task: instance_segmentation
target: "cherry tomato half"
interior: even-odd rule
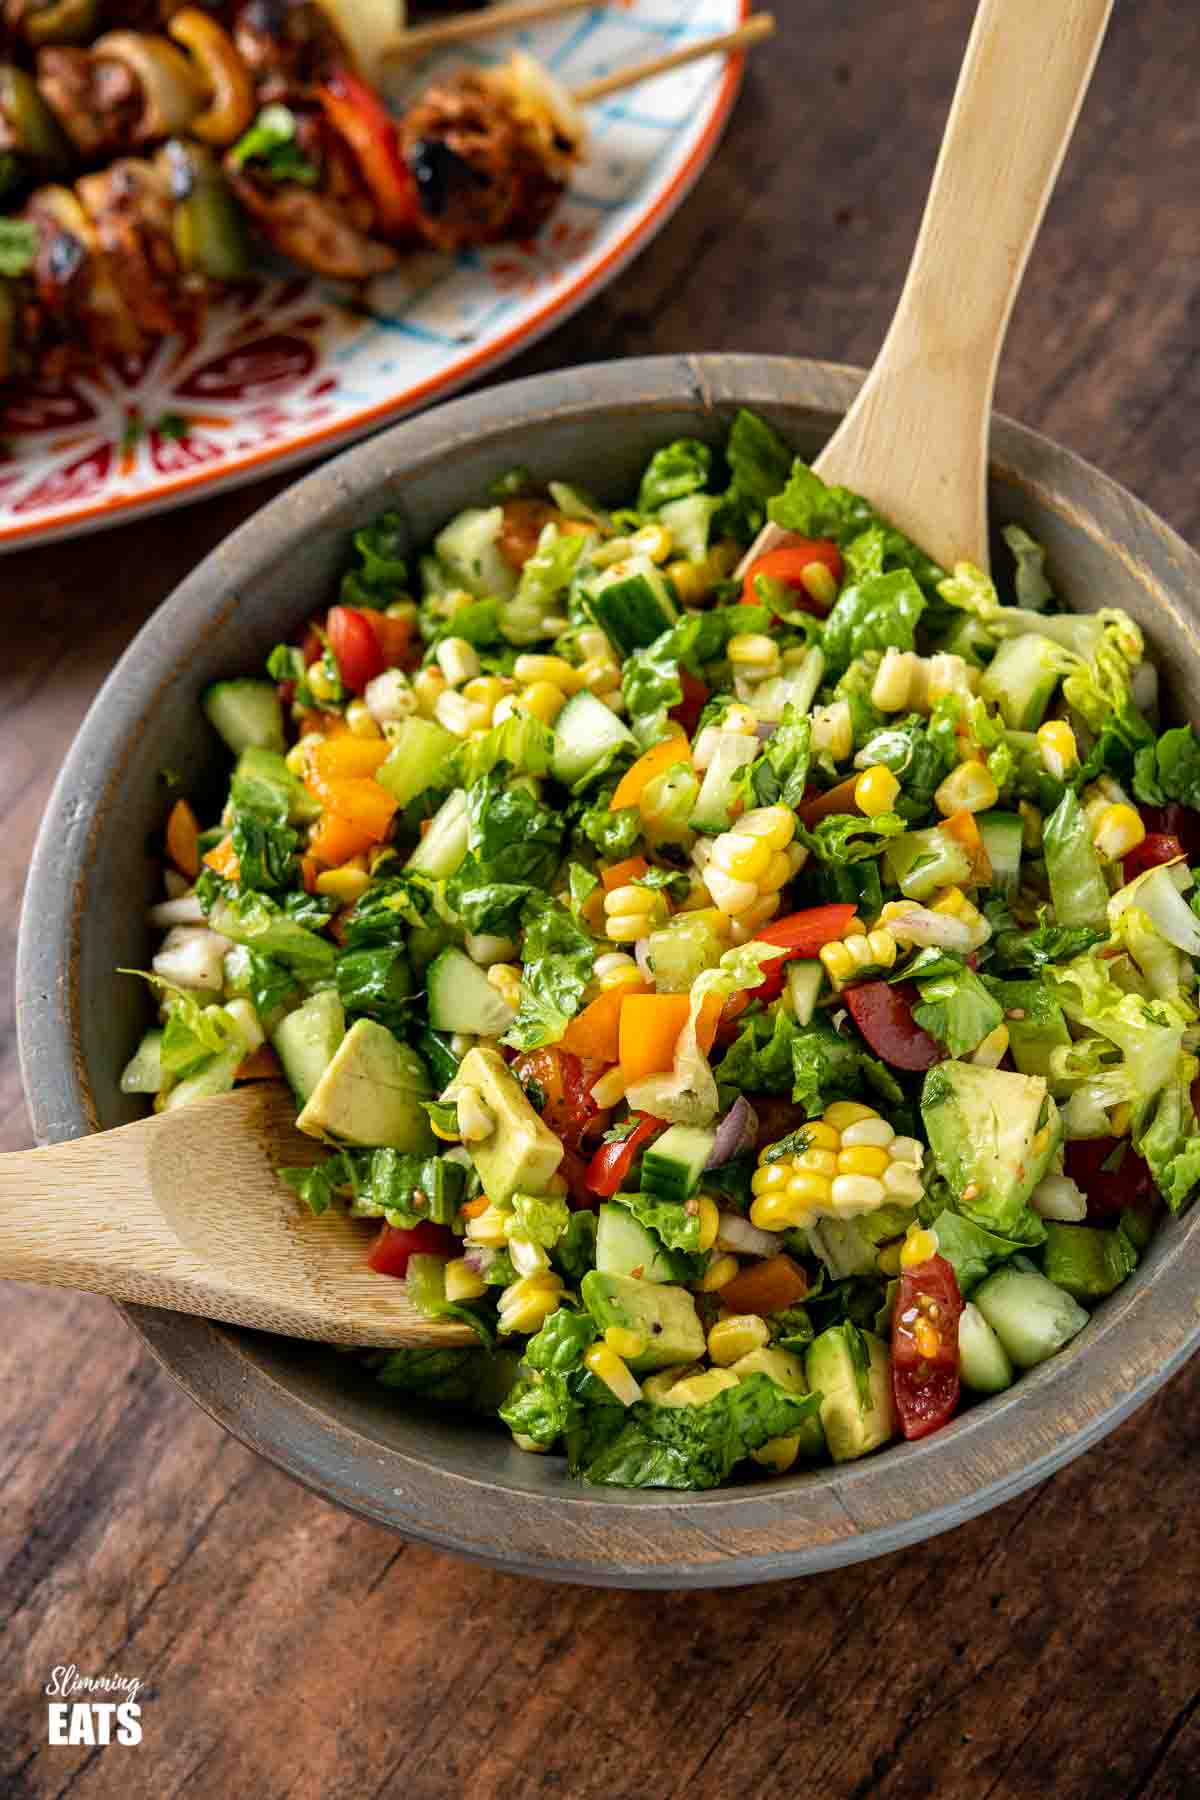
[[[381,646],[369,620],[361,611],[341,606],[330,608],[327,620],[328,637],[343,683],[356,694],[361,695],[370,681],[383,672],[385,665]]]
[[[374,1272],[400,1278],[406,1275],[410,1256],[427,1254],[453,1258],[459,1251],[459,1241],[447,1227],[428,1221],[422,1221],[414,1226],[403,1228],[384,1223],[367,1258],[368,1267]]]
[[[921,1438],[940,1428],[953,1413],[960,1391],[958,1341],[958,1323],[964,1306],[953,1268],[946,1259],[938,1255],[902,1272],[892,1317],[892,1376],[893,1396],[903,1435],[910,1440]]]
[[[1128,1138],[1104,1138],[1069,1141],[1065,1147],[1064,1170],[1087,1197],[1089,1220],[1109,1220],[1149,1199],[1156,1192],[1148,1165],[1134,1150]]]
[[[1148,833],[1141,843],[1122,859],[1123,879],[1127,882],[1155,867],[1169,862],[1183,854],[1183,846],[1178,837],[1171,833]]]
[[[1169,802],[1162,807],[1143,806],[1139,810],[1148,835],[1169,834],[1179,839],[1190,866],[1200,863],[1200,810],[1176,802]]]
[[[663,1128],[663,1121],[646,1114],[639,1114],[633,1130],[621,1141],[602,1145],[596,1152],[589,1163],[586,1176],[587,1186],[594,1194],[607,1197],[617,1192],[637,1155],[651,1138]]]
[[[837,546],[832,541],[798,538],[758,558],[746,571],[741,599],[742,604],[761,604],[755,586],[757,578],[762,577],[781,583],[791,591],[796,609],[824,618],[830,609],[816,600],[805,587],[802,578],[803,570],[815,562],[825,567],[840,585],[843,569],[843,561]]]
[[[913,1019],[913,1007],[919,998],[915,985],[907,982],[893,986],[882,980],[861,983],[846,989],[843,998],[860,1033],[877,1056],[893,1067],[908,1071],[925,1071],[943,1058],[942,1047]]]
[[[545,1124],[568,1146],[576,1148],[589,1122],[599,1111],[589,1089],[596,1073],[588,1074],[580,1058],[573,1053],[552,1047],[544,1047],[524,1054],[513,1064],[513,1072],[522,1083],[537,1082],[544,1099],[540,1111]]]
[[[839,940],[855,909],[851,903],[832,903],[802,910],[772,922],[756,932],[754,941],[782,947],[785,953],[766,966],[762,983],[752,991],[752,997],[766,1001],[774,998],[783,990],[785,963],[796,958],[814,958],[825,944]]]

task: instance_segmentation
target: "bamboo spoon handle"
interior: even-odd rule
[[[988,431],[998,359],[1019,285],[1089,82],[1113,0],[980,0],[903,293],[882,349],[855,403],[815,465],[824,480],[853,487],[947,568],[963,559],[988,567],[986,485]],[[768,527],[753,555],[786,540],[786,534]]]

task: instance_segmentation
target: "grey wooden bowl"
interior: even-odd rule
[[[20,1047],[26,1091],[38,1141],[50,1143],[127,1121],[141,1108],[118,1091],[118,1076],[147,1019],[143,987],[115,970],[147,966],[151,946],[143,912],[155,893],[156,869],[144,848],[166,813],[165,769],[194,789],[219,762],[197,701],[204,684],[225,674],[257,671],[268,649],[329,598],[352,529],[387,507],[401,512],[415,546],[514,464],[542,476],[576,478],[609,502],[629,493],[650,451],[684,432],[719,442],[738,405],[761,411],[806,455],[825,440],[862,379],[851,369],[777,358],[712,356],[607,363],[493,388],[391,429],[304,478],[246,523],[201,565],[145,627],[110,676],[73,744],[49,804],[31,867],[17,952]],[[696,1495],[588,1489],[569,1482],[558,1459],[523,1455],[498,1431],[454,1417],[410,1413],[342,1356],[165,1312],[124,1309],[147,1346],[197,1402],[238,1438],[319,1493],[402,1533],[513,1571],[595,1584],[637,1587],[733,1585],[807,1573],[870,1557],[943,1531],[1027,1488],[1097,1441],[1144,1401],[1200,1343],[1200,1208],[1161,1229],[1144,1264],[1065,1352],[921,1444],[894,1446],[860,1463]],[[1046,543],[1059,585],[1074,606],[1123,605],[1140,621],[1183,715],[1200,718],[1200,648],[1189,609],[1200,588],[1200,558],[1140,503],[1076,457],[1008,421],[995,421],[991,500],[994,522],[1019,521]]]

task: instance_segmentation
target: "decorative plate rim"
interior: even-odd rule
[[[640,205],[628,226],[591,267],[579,273],[531,315],[479,349],[465,352],[444,369],[388,398],[362,407],[351,417],[301,433],[292,441],[245,452],[230,466],[197,469],[162,482],[149,491],[112,496],[82,508],[0,526],[0,553],[114,527],[133,517],[149,515],[241,486],[348,445],[389,421],[396,422],[433,401],[448,398],[566,320],[626,267],[678,208],[709,163],[730,116],[743,77],[746,53],[730,54],[717,87],[705,104],[708,116],[692,150],[654,198]],[[748,18],[753,0],[736,0],[738,23]]]

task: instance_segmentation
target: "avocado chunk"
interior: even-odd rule
[[[602,1333],[610,1327],[619,1327],[643,1335],[647,1348],[638,1356],[625,1358],[634,1373],[648,1373],[676,1364],[692,1362],[706,1354],[706,1339],[691,1293],[680,1287],[591,1270],[582,1278],[581,1298]]]
[[[563,1144],[539,1118],[498,1050],[475,1045],[463,1058],[455,1086],[475,1086],[497,1122],[490,1136],[470,1146],[472,1158],[488,1199],[504,1206],[517,1191],[535,1195],[545,1193],[563,1158]]]
[[[810,1389],[821,1394],[820,1419],[829,1453],[836,1463],[860,1458],[889,1441],[895,1431],[889,1353],[883,1342],[872,1333],[857,1331],[853,1325],[841,1325],[828,1328],[816,1338],[807,1351],[806,1374]],[[866,1351],[867,1366],[862,1368],[861,1349]]]
[[[436,1147],[429,1120],[420,1102],[432,1098],[432,1087],[425,1065],[415,1051],[398,1041],[382,1024],[360,1018],[348,1032],[315,1087],[297,1121],[301,1131],[353,1147],[389,1147],[408,1152],[428,1152]]]
[[[776,1346],[764,1346],[747,1353],[732,1365],[731,1371],[739,1380],[756,1373],[763,1373],[787,1392],[801,1396],[810,1392],[803,1362],[798,1355]],[[818,1414],[813,1414],[803,1421],[796,1435],[799,1440],[798,1455],[805,1460],[824,1456],[826,1447],[824,1434]]]
[[[344,1008],[335,989],[320,989],[281,1021],[272,1037],[272,1043],[299,1105],[305,1107],[344,1038],[346,1032]]]
[[[1047,1220],[1043,1259],[1045,1278],[1085,1305],[1094,1304],[1113,1292],[1137,1266],[1138,1252],[1126,1232]]]
[[[1051,1053],[1055,1048],[1068,1046],[1071,1040],[1062,1009],[1049,987],[1038,980],[986,980],[985,985],[1004,1008],[1011,1055],[1019,1073],[1049,1078]]]
[[[939,1170],[950,1186],[958,1210],[978,1224],[1002,1236],[1031,1238],[1027,1205],[1030,1194],[1049,1167],[1062,1139],[1061,1118],[1047,1091],[1045,1079],[951,1060],[934,1066],[925,1077],[921,1103],[922,1120]]]
[[[714,1368],[696,1372],[673,1381],[667,1388],[656,1395],[654,1403],[667,1407],[703,1406],[721,1392],[738,1386],[737,1378],[730,1369]]]

